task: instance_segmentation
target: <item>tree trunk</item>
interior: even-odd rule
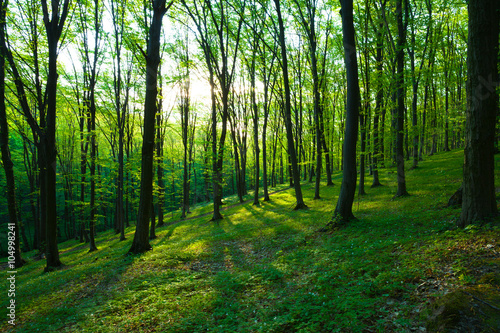
[[[422,113],[422,129],[420,137],[419,157],[419,161],[423,161],[423,152],[425,144],[425,136],[426,120],[427,114],[428,96],[428,92],[429,88],[427,84],[424,89],[424,105]]]
[[[121,101],[122,88],[121,59],[121,54],[124,30],[124,8],[127,2],[113,0],[111,3],[111,11],[113,23],[114,43],[115,58],[114,67],[114,82],[115,104],[115,112],[117,117],[118,137],[118,170],[116,194],[116,232],[119,232],[121,241],[125,240],[125,221],[127,212],[125,211],[124,196],[125,187],[124,180],[124,151],[125,129],[126,114],[129,92],[129,87],[131,74],[129,70],[127,77],[127,83],[125,101]]]
[[[254,145],[255,169],[255,179],[254,196],[253,205],[260,205],[259,200],[260,171],[260,157],[259,138],[258,134],[259,126],[259,114],[256,96],[256,70],[255,66],[256,58],[255,52],[252,53],[252,59],[250,67],[251,95],[253,125]],[[258,45],[254,40],[253,45],[255,51]]]
[[[383,98],[384,94],[383,85],[381,81],[381,77],[383,74],[383,23],[380,23],[376,33],[377,42],[376,49],[376,56],[375,60],[376,64],[377,82],[377,90],[375,100],[375,106],[373,126],[373,156],[372,160],[373,168],[373,181],[371,187],[374,188],[382,185],[379,179],[379,170],[378,159],[379,161],[381,147],[379,141],[380,130],[379,127],[379,121],[383,106]]]
[[[190,192],[189,175],[189,165],[188,152],[190,116],[190,95],[189,68],[187,65],[185,76],[182,83],[181,92],[181,103],[180,107],[181,111],[181,128],[182,132],[183,154],[183,188],[182,207],[181,218],[184,219],[189,209],[189,196]],[[189,63],[189,55],[186,51],[185,59],[186,63]]]
[[[164,137],[162,127],[163,121],[162,116],[160,111],[158,112],[156,117],[157,125],[157,133],[156,152],[158,161],[157,164],[158,193],[158,227],[164,226],[164,215],[165,193],[165,183],[163,177],[164,177],[163,162],[163,143]],[[160,106],[160,110],[161,112],[161,98],[159,102]]]
[[[20,243],[20,239],[19,235],[21,231],[19,227],[19,223],[17,213],[17,207],[15,191],[15,179],[9,145],[9,138],[5,99],[5,63],[6,45],[5,35],[6,27],[5,27],[7,4],[7,0],[0,0],[0,46],[2,55],[0,58],[0,142],[2,158],[2,162],[5,173],[7,186],[7,202],[9,219],[7,235],[8,243],[7,251],[9,256],[9,271],[23,266],[25,262],[21,256]],[[13,264],[10,263],[14,257]]]
[[[172,3],[166,6],[166,1],[156,0],[152,3],[153,16],[149,32],[146,62],[146,91],[144,109],[144,126],[142,150],[140,198],[137,224],[132,245],[129,251],[131,253],[141,253],[153,249],[149,243],[149,224],[152,212],[151,210],[153,195],[153,168],[155,141],[155,120],[157,111],[158,79],[158,69],[160,62],[160,40],[163,17]]]
[[[45,270],[47,272],[62,265],[59,256],[57,237],[57,220],[56,169],[57,163],[56,158],[57,154],[56,145],[56,114],[57,92],[57,83],[58,77],[57,68],[58,44],[68,12],[69,4],[69,0],[65,0],[62,12],[60,12],[59,0],[52,0],[52,4],[51,19],[49,19],[49,13],[46,0],[42,0],[43,18],[48,41],[48,74],[46,86],[46,123],[45,132],[41,139],[45,141],[45,154],[46,158],[45,163],[45,177],[46,199],[44,204],[46,205],[46,233],[47,249],[46,253],[47,263]]]
[[[462,212],[458,224],[461,228],[476,221],[482,221],[498,214],[495,195],[494,166],[494,144],[496,120],[498,107],[498,97],[496,90],[499,81],[498,68],[498,61],[499,15],[500,3],[496,1],[478,0],[469,0],[469,27],[467,61],[467,99],[465,145],[465,151]]]
[[[300,181],[300,177],[297,160],[296,150],[294,145],[293,132],[291,117],[291,111],[290,88],[288,73],[288,67],[285,38],[285,31],[281,14],[280,4],[279,0],[274,0],[277,12],[279,29],[279,39],[281,48],[282,64],[285,100],[284,119],[286,130],[288,153],[290,157],[292,175],[296,198],[296,205],[295,210],[307,208],[303,200]]]
[[[267,155],[267,141],[266,143],[267,135],[267,131],[269,112],[269,103],[268,99],[269,93],[268,95],[269,88],[268,86],[269,82],[266,83],[266,78],[264,78],[265,82],[264,83],[264,121],[262,133],[262,146],[263,152],[262,156],[263,170],[263,181],[264,201],[270,201],[269,193],[268,188],[268,176]]]
[[[155,231],[156,229],[155,212],[155,207],[154,200],[152,200],[151,205],[151,221],[150,226],[149,239],[152,240],[157,238]]]
[[[353,219],[352,207],[356,189],[356,180],[357,176],[356,167],[356,146],[358,135],[358,128],[360,101],[358,70],[355,39],[355,33],[353,21],[353,0],[342,0],[341,3],[342,28],[343,34],[344,59],[346,71],[347,85],[347,93],[346,108],[347,114],[345,124],[345,133],[343,149],[343,177],[339,196],[335,210],[333,220],[334,224],[337,219],[345,221]]]
[[[403,11],[402,0],[398,0],[396,4],[396,11],[398,30],[398,35],[396,55],[397,66],[396,81],[396,85],[397,107],[396,111],[393,115],[396,119],[396,152],[397,174],[397,181],[398,185],[396,197],[404,196],[408,195],[406,187],[404,164],[404,152],[403,148],[404,140],[404,118],[405,107],[404,102],[405,98],[404,79],[404,49],[406,41],[406,28],[403,23]],[[405,11],[407,14],[407,7]]]

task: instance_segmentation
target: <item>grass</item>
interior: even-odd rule
[[[99,251],[88,253],[87,246],[71,241],[60,244],[61,260],[66,266],[52,273],[43,273],[44,260],[32,261],[18,271],[16,283],[16,329],[3,320],[0,331],[31,332],[342,332],[406,332],[447,327],[453,315],[445,311],[445,317],[436,310],[446,308],[444,296],[461,291],[487,303],[499,307],[500,230],[498,220],[483,226],[474,225],[464,230],[454,228],[461,209],[445,207],[448,199],[460,185],[463,151],[433,155],[406,175],[409,197],[393,199],[396,189],[396,175],[393,167],[380,170],[383,187],[371,189],[367,180],[367,195],[355,197],[354,214],[358,219],[331,233],[317,233],[331,218],[340,187],[341,174],[334,174],[335,187],[321,187],[321,200],[312,200],[314,192],[311,184],[303,185],[308,210],[293,211],[293,189],[272,194],[271,201],[256,207],[250,202],[223,211],[225,218],[218,223],[209,222],[211,215],[177,223],[156,230],[158,238],[152,241],[153,251],[137,256],[125,256],[131,244],[134,228],[126,229],[127,240],[122,242],[111,232],[101,233],[97,239]],[[487,333],[499,323],[494,312],[486,317],[476,316]],[[210,211],[203,207],[192,212],[191,216]],[[0,308],[6,309],[8,299],[1,297]],[[35,257],[34,252],[23,255],[28,258]]]

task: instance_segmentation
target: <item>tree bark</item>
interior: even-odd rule
[[[155,141],[155,123],[157,110],[158,80],[158,69],[160,62],[160,40],[163,17],[173,2],[171,2],[166,6],[166,0],[153,0],[152,5],[153,15],[151,24],[149,28],[148,46],[146,60],[146,91],[144,109],[144,126],[142,150],[140,198],[137,224],[132,245],[129,251],[131,253],[142,253],[153,249],[149,243],[149,224],[152,212],[151,210],[153,195],[153,168]]]
[[[0,61],[0,142],[3,168],[5,172],[7,189],[6,193],[9,219],[7,235],[8,245],[9,262],[12,255],[14,258],[14,267],[9,266],[10,270],[24,266],[25,260],[21,257],[20,240],[19,235],[21,231],[17,213],[17,207],[15,191],[15,181],[13,167],[13,163],[11,157],[9,145],[9,133],[6,110],[5,97],[5,56],[7,48],[5,36],[6,26],[6,20],[7,0],[0,0],[0,48],[1,52]]]
[[[190,105],[190,86],[189,55],[188,49],[182,56],[186,64],[186,72],[182,74],[184,75],[181,85],[181,101],[180,103],[181,119],[182,141],[183,145],[183,188],[182,207],[181,218],[184,219],[189,209],[189,196],[190,192],[189,175],[189,162],[188,153],[189,149]]]
[[[253,42],[253,49],[252,58],[249,70],[250,70],[251,92],[252,114],[253,124],[254,146],[255,168],[255,173],[254,196],[253,205],[260,206],[259,199],[260,172],[260,157],[259,138],[258,134],[259,124],[259,114],[256,96],[256,67],[255,69],[256,56],[255,52],[258,45],[255,39]]]
[[[467,100],[464,160],[462,213],[458,223],[459,227],[464,227],[476,221],[482,221],[498,214],[495,195],[494,168],[494,147],[495,129],[498,106],[498,96],[496,90],[499,84],[498,65],[499,12],[500,8],[500,3],[496,1],[478,0],[469,0],[469,24],[467,63]]]
[[[41,139],[45,141],[45,177],[46,199],[45,203],[46,207],[46,233],[47,249],[46,253],[47,263],[45,270],[46,272],[62,265],[59,256],[57,241],[57,207],[56,184],[56,171],[57,163],[56,158],[57,154],[56,145],[56,115],[57,93],[57,83],[58,77],[57,68],[58,46],[59,41],[69,9],[69,0],[65,0],[61,11],[59,0],[51,0],[52,8],[50,19],[46,0],[42,0],[43,18],[48,41],[48,74],[46,86],[46,126]]]
[[[111,3],[111,11],[113,23],[114,43],[115,58],[113,75],[114,75],[115,111],[117,119],[118,135],[118,171],[116,195],[116,210],[117,230],[120,234],[120,241],[125,240],[125,232],[124,234],[125,225],[124,188],[124,150],[125,130],[126,112],[128,101],[130,80],[131,74],[129,69],[127,77],[127,85],[125,95],[125,99],[122,103],[121,97],[122,91],[122,77],[121,68],[122,70],[121,56],[124,28],[124,11],[128,1],[119,1],[113,0]]]
[[[377,84],[377,88],[375,100],[375,105],[373,125],[373,156],[372,160],[373,168],[373,181],[371,187],[374,188],[382,185],[379,178],[379,161],[381,146],[380,148],[379,137],[380,133],[379,122],[383,106],[383,95],[384,97],[383,83],[381,79],[383,72],[383,23],[380,23],[376,33],[377,42],[376,47],[376,56],[375,60],[376,64]]]
[[[296,198],[296,203],[295,210],[307,208],[307,207],[303,200],[300,181],[300,175],[298,167],[296,151],[294,144],[292,123],[291,118],[291,111],[290,88],[288,73],[288,65],[285,38],[285,32],[279,0],[274,0],[278,18],[279,34],[279,38],[281,50],[284,87],[285,100],[284,119],[286,130],[288,153],[290,158],[292,175]]]
[[[355,218],[352,212],[352,207],[356,189],[356,180],[357,176],[356,167],[356,146],[358,135],[358,128],[360,101],[359,81],[355,39],[355,33],[353,19],[353,0],[341,0],[341,8],[344,55],[347,83],[347,93],[346,108],[347,114],[345,124],[345,138],[343,148],[343,177],[339,196],[335,210],[333,220],[334,223],[337,219],[347,221]]]
[[[403,8],[402,4],[403,0],[398,0],[396,4],[396,15],[398,30],[398,36],[396,54],[397,69],[396,78],[396,88],[397,108],[392,116],[396,118],[396,153],[397,175],[397,181],[398,185],[396,197],[404,196],[408,195],[406,187],[404,164],[404,152],[403,148],[404,140],[404,118],[405,107],[404,102],[405,98],[404,79],[404,49],[406,42],[406,28],[403,23]]]

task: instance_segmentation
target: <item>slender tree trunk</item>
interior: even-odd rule
[[[125,131],[126,111],[128,102],[130,78],[130,70],[128,75],[125,100],[122,104],[121,96],[122,92],[121,54],[124,29],[124,11],[127,1],[123,1],[111,0],[111,11],[113,23],[114,43],[114,50],[116,54],[114,65],[114,82],[115,104],[115,112],[117,117],[118,137],[118,171],[116,195],[116,221],[117,233],[119,232],[121,241],[125,240],[125,219],[127,218],[124,203],[124,193],[125,189],[124,178],[124,149]]]
[[[422,113],[422,131],[420,137],[419,157],[419,161],[423,161],[423,152],[425,144],[425,136],[426,118],[427,114],[428,96],[428,85],[426,85],[424,89],[424,105]]]
[[[0,0],[0,48],[1,52],[0,63],[0,142],[2,158],[2,162],[6,177],[7,189],[6,193],[9,219],[7,235],[8,245],[7,251],[9,256],[9,271],[23,266],[26,261],[21,257],[20,240],[20,225],[17,214],[17,207],[15,191],[15,179],[9,145],[9,138],[5,99],[5,64],[6,44],[5,35],[7,0]],[[14,258],[13,267],[10,262],[12,257]]]
[[[274,0],[277,12],[279,29],[279,37],[281,49],[283,78],[284,84],[285,103],[284,116],[284,120],[286,129],[288,149],[288,153],[290,157],[293,180],[297,204],[296,205],[295,210],[307,208],[303,200],[303,198],[300,181],[300,175],[298,167],[296,151],[293,138],[293,131],[291,117],[290,87],[288,73],[288,65],[285,38],[285,31],[281,13],[280,3],[279,0]]]
[[[414,134],[413,137],[413,164],[411,170],[417,168],[418,164],[418,147],[419,135],[417,127],[418,125],[417,107],[418,97],[418,86],[419,84],[417,76],[415,72],[415,43],[416,43],[415,39],[414,24],[412,24],[411,48],[409,52],[410,62],[411,66],[412,84],[412,124],[413,128],[412,130]],[[421,63],[423,64],[423,59]]]
[[[383,23],[380,23],[376,33],[377,39],[376,54],[375,63],[376,61],[377,84],[377,90],[375,100],[375,106],[373,126],[373,156],[372,160],[373,166],[373,181],[371,187],[374,188],[382,185],[379,178],[379,170],[378,159],[379,161],[381,147],[379,141],[380,130],[379,125],[379,120],[383,106],[383,95],[384,97],[383,83],[381,80],[383,73]]]
[[[366,195],[365,186],[364,187],[365,180],[365,176],[366,146],[366,121],[369,105],[366,101],[364,111],[359,115],[359,123],[361,131],[360,140],[360,164],[358,192],[359,195]]]
[[[403,149],[404,137],[404,118],[405,107],[404,102],[405,98],[404,89],[404,49],[406,41],[406,29],[403,23],[403,8],[402,4],[403,0],[398,0],[396,3],[396,11],[398,30],[398,35],[396,55],[397,67],[396,84],[397,108],[393,116],[396,117],[396,152],[397,174],[397,179],[398,187],[396,197],[408,195],[406,188],[404,164],[404,153]],[[408,0],[404,0],[406,4]],[[405,11],[407,13],[407,7]]]
[[[217,109],[216,102],[215,83],[213,78],[213,74],[211,71],[210,75],[211,89],[212,111],[212,118],[211,122],[212,126],[212,165],[213,179],[212,183],[213,191],[213,212],[212,221],[216,221],[224,218],[220,212],[221,200],[219,193],[221,191],[220,184],[220,178],[221,176],[217,164],[218,157],[217,142]]]
[[[438,118],[437,112],[438,114],[437,107],[437,91],[435,82],[431,81],[432,98],[431,103],[433,112],[431,115],[431,121],[432,139],[432,143],[431,150],[429,154],[431,156],[437,153],[437,143],[438,137],[437,130],[437,116]]]
[[[267,141],[266,143],[267,135],[267,131],[269,111],[268,100],[268,86],[264,82],[264,121],[262,133],[262,146],[263,152],[262,156],[263,170],[263,181],[264,201],[270,201],[268,186],[267,153]]]
[[[256,70],[255,66],[256,58],[255,52],[252,57],[250,68],[251,94],[253,126],[254,144],[255,170],[255,179],[254,196],[253,205],[260,205],[259,200],[260,171],[260,157],[259,138],[258,134],[259,126],[259,114],[256,96]],[[254,51],[257,46],[254,40]]]
[[[96,217],[97,213],[96,198],[96,159],[97,157],[96,152],[97,148],[96,139],[96,109],[94,91],[93,93],[94,88],[92,88],[90,100],[89,131],[91,136],[90,139],[91,142],[90,149],[91,147],[90,158],[90,211],[89,236],[90,240],[89,244],[90,248],[89,251],[92,252],[97,250],[95,242],[95,233]]]
[[[164,216],[165,194],[165,184],[164,180],[163,159],[163,143],[164,137],[162,127],[163,122],[163,118],[160,111],[158,112],[156,117],[157,133],[156,151],[158,163],[157,164],[158,191],[158,227],[162,227],[164,224]],[[161,102],[158,103],[161,105]]]
[[[444,151],[450,151],[449,144],[449,93],[448,78],[448,74],[447,65],[446,65],[445,66],[445,74],[444,72],[445,78],[445,117],[444,122],[445,120],[444,145]],[[447,62],[448,61],[445,61],[445,65]]]
[[[182,132],[183,154],[183,190],[182,207],[181,218],[184,219],[189,209],[189,196],[190,192],[189,175],[189,162],[188,155],[190,116],[190,87],[189,68],[187,65],[185,76],[182,83],[181,92],[181,103],[180,107],[181,111],[181,126]],[[185,55],[187,64],[189,62],[189,55],[187,51]]]

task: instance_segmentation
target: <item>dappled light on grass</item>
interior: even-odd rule
[[[271,195],[271,200],[256,207],[250,202],[224,210],[224,219],[214,223],[204,216],[157,228],[157,239],[151,241],[154,250],[140,255],[125,255],[132,239],[133,226],[127,229],[127,241],[121,241],[112,231],[100,234],[97,239],[98,251],[89,254],[86,247],[73,240],[61,244],[61,255],[66,267],[50,274],[43,274],[44,260],[33,261],[19,270],[18,281],[21,302],[19,310],[19,332],[51,331],[84,332],[183,332],[210,331],[217,332],[330,331],[352,332],[360,331],[403,332],[425,327],[433,306],[444,294],[462,289],[487,302],[496,302],[500,267],[499,223],[457,230],[455,224],[460,208],[445,208],[448,196],[454,192],[460,172],[443,174],[440,170],[455,170],[463,162],[460,154],[455,151],[448,154],[437,154],[407,174],[409,197],[392,200],[395,189],[395,174],[386,169],[381,172],[383,187],[367,188],[367,195],[356,197],[353,210],[357,219],[328,234],[316,232],[331,219],[339,187],[322,187],[322,200],[312,200],[313,187],[304,183],[304,194],[309,210],[293,211],[294,198],[292,189]],[[193,217],[204,210],[193,207]]]

